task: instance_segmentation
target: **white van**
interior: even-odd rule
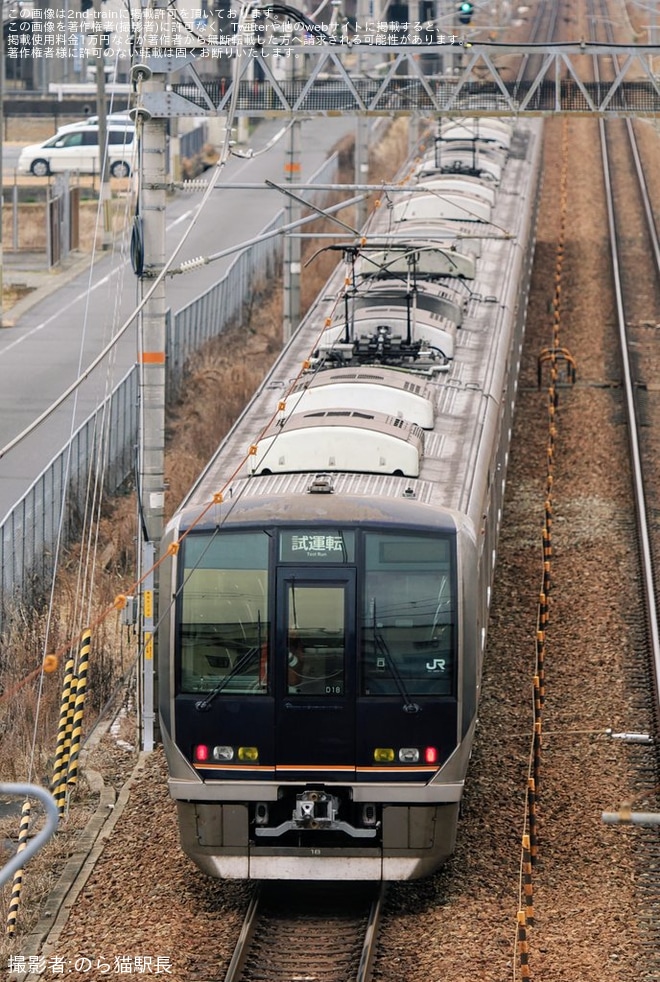
[[[21,150],[17,167],[18,173],[44,176],[69,170],[89,174],[98,174],[100,170],[100,158],[98,140],[98,125],[81,127],[64,127],[54,136],[40,144],[31,145]],[[137,151],[135,126],[119,125],[108,125],[107,132],[110,174],[115,177],[129,177],[134,168]]]

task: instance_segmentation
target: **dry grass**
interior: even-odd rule
[[[2,299],[2,307],[3,311],[9,310],[13,306],[21,300],[27,295],[32,292],[32,288],[24,284],[15,283],[11,283],[5,286],[3,282]]]
[[[172,513],[257,387],[281,347],[282,291],[269,283],[253,302],[249,322],[238,325],[210,343],[189,361],[183,398],[169,411],[166,455],[167,513]],[[39,663],[43,655],[76,634],[84,619],[80,611],[81,580],[91,549],[80,544],[71,547],[57,575],[54,617],[33,608],[16,610],[0,646],[0,692],[9,693]],[[0,730],[3,740],[0,780],[24,780],[29,773],[32,779],[47,784],[51,775],[60,704],[62,666],[58,672],[19,690],[14,697],[0,704]],[[106,513],[99,519],[94,582],[86,591],[91,611],[106,610],[132,579],[135,571],[136,501],[131,493],[105,504]],[[95,632],[91,657],[87,731],[124,676],[131,671],[137,653],[136,641],[113,613]],[[0,946],[0,955],[20,950],[20,936],[35,923],[39,907],[53,883],[53,870],[67,857],[69,824],[80,820],[71,816],[64,825],[65,834],[50,844],[28,869],[18,940]],[[392,177],[407,155],[407,138],[402,121],[396,121],[373,161],[373,182]],[[305,270],[300,292],[305,306],[315,298],[336,261],[327,253]],[[83,783],[70,814],[77,813],[79,797],[83,816],[91,809],[91,796]],[[350,140],[342,146],[343,180],[352,181]],[[312,239],[307,241],[307,255],[317,248]],[[8,903],[10,888],[5,886],[2,897]],[[5,838],[12,834],[4,823]]]
[[[21,201],[17,206],[18,212],[15,221],[14,206],[10,201],[3,209],[3,252],[11,254],[25,252],[35,252],[46,253],[47,247],[46,200]],[[78,217],[79,233],[78,252],[91,252],[95,244],[101,245],[102,217],[97,200],[90,199],[80,201]],[[113,198],[110,209],[112,230],[115,236],[119,237],[127,226],[127,218],[130,213],[131,199],[123,193]]]
[[[57,132],[60,127],[80,121],[79,115],[63,114],[45,114],[41,117],[35,116],[17,116],[7,114],[5,118],[4,135],[4,142],[11,143],[30,144],[39,142],[49,138]],[[10,93],[6,92],[5,97],[10,99]]]

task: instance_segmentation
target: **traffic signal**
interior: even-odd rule
[[[474,11],[474,5],[468,0],[463,0],[458,6],[458,10],[459,20],[461,24],[470,24]]]

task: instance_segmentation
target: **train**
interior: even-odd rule
[[[455,852],[460,809],[475,731],[534,248],[542,166],[542,123],[537,120],[468,117],[439,120],[428,149],[418,153],[406,179],[386,189],[361,234],[333,244],[339,261],[333,275],[165,530],[161,550],[172,558],[161,566],[158,657],[160,725],[183,850],[202,871],[216,878],[396,881],[429,876]]]

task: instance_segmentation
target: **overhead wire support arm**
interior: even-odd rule
[[[241,62],[231,80],[203,82],[192,69],[187,80],[182,75],[202,51],[192,50],[177,58],[173,53],[160,59],[167,72],[173,73],[172,87],[151,106],[152,95],[145,96],[145,107],[161,115],[216,115],[231,111],[233,115],[257,117],[339,115],[382,115],[505,116],[515,114],[545,115],[583,113],[605,116],[660,115],[660,79],[653,71],[653,57],[660,55],[659,45],[622,45],[576,42],[515,45],[451,34],[452,43],[372,45],[359,36],[335,43],[322,42],[307,46],[293,43],[260,46],[262,79],[252,79],[249,69],[253,58],[238,56],[253,53],[249,45],[237,41],[227,47],[227,53]],[[501,55],[543,56],[537,72],[523,83],[511,79],[498,62]],[[457,78],[423,71],[423,59],[451,50],[464,53],[464,67]],[[592,81],[583,68],[594,59],[610,59],[616,55],[623,59],[615,80],[606,86]],[[275,53],[304,62],[304,77],[277,78]],[[156,67],[159,58],[147,58],[148,65]],[[355,53],[361,54],[355,68]],[[379,66],[372,64],[377,55]]]
[[[201,257],[181,264],[168,270],[168,276],[187,272],[200,266],[219,260],[243,250],[248,247],[293,230],[312,222],[318,220],[318,216],[313,214],[291,223],[258,235],[237,245],[232,246],[206,257]],[[357,195],[326,209],[323,213],[324,217],[332,218],[332,213],[359,203],[363,199],[364,195]]]
[[[321,218],[326,218],[334,222],[353,234],[357,235],[361,234],[358,229],[346,223],[330,213],[330,209],[323,209],[315,205],[307,200],[302,196],[295,193],[288,188],[281,186],[266,178],[265,182],[266,186],[275,189],[313,211]]]

